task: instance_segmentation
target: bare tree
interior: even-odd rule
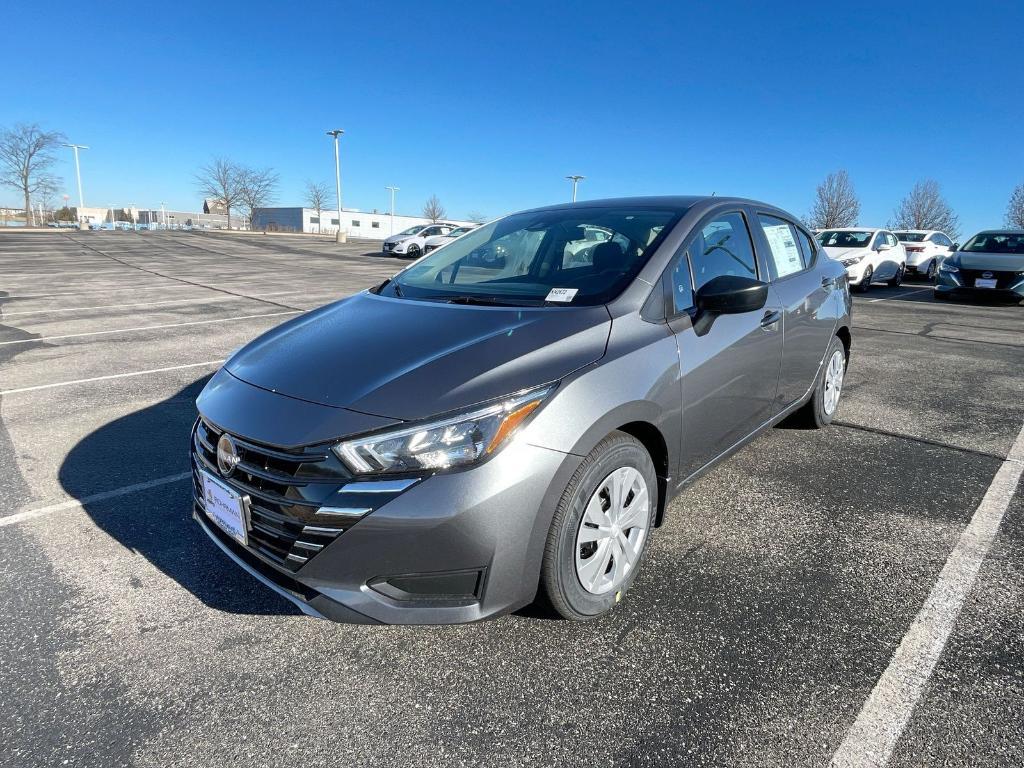
[[[814,204],[805,221],[808,227],[814,229],[856,226],[860,213],[860,204],[847,171],[841,170],[829,174],[818,186]]]
[[[220,203],[224,206],[229,230],[231,209],[240,203],[243,177],[245,170],[234,162],[222,158],[218,158],[209,164],[202,167],[195,178],[201,195]]]
[[[307,180],[305,188],[305,200],[307,204],[317,212],[318,226],[317,232],[321,232],[321,227],[319,223],[322,215],[322,211],[331,201],[331,190],[330,185],[322,182],[315,182],[311,180]]]
[[[436,194],[432,194],[423,205],[422,212],[423,217],[429,219],[433,222],[446,218],[447,214],[446,210],[437,197]]]
[[[18,124],[13,128],[0,131],[0,184],[18,189],[23,195],[26,223],[31,220],[31,197],[36,194],[45,199],[54,195],[60,182],[49,170],[56,160],[56,150],[65,138],[60,132],[44,132],[37,124]]]
[[[488,218],[485,214],[478,211],[470,211],[467,215],[467,219],[472,222],[478,224],[482,224],[487,222]]]
[[[937,181],[928,179],[917,183],[895,210],[893,216],[888,225],[890,229],[928,229],[940,230],[956,241],[959,237],[959,218],[941,194],[940,186]]]
[[[1011,227],[1017,229],[1024,229],[1024,183],[1015,188],[1010,198],[1007,209],[1005,223],[1007,227]]]
[[[251,227],[255,210],[267,206],[276,199],[277,187],[279,180],[278,174],[270,168],[260,169],[240,168],[240,176],[239,199],[243,207],[247,212]]]

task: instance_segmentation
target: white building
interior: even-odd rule
[[[339,227],[337,210],[322,209],[319,215],[315,209],[294,207],[257,208],[253,213],[252,230],[335,234]],[[393,220],[389,213],[367,212],[351,209],[343,209],[340,225],[350,238],[382,239],[415,225],[430,224],[432,220],[419,216],[394,215]],[[444,219],[444,221],[459,225],[472,223],[453,219]]]

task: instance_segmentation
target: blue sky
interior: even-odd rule
[[[341,126],[345,206],[387,210],[386,184],[399,185],[398,212],[414,213],[435,192],[453,217],[474,210],[493,215],[568,198],[567,173],[586,174],[580,197],[713,192],[761,198],[803,215],[809,208],[816,184],[831,170],[847,168],[862,199],[862,224],[883,224],[916,179],[935,177],[961,218],[963,232],[1001,224],[1009,194],[1024,178],[1024,71],[1020,49],[1024,8],[1003,2],[850,3],[838,10],[823,2],[696,3],[265,3],[224,1],[150,6],[96,3],[9,8],[0,27],[0,69],[6,76],[0,123],[37,122],[91,148],[81,155],[86,202],[197,208],[194,171],[216,155],[280,171],[280,204],[301,204],[304,179],[333,180],[333,149],[325,130]],[[73,198],[74,174],[69,151],[59,169]],[[17,204],[17,192],[1,191],[0,200]]]

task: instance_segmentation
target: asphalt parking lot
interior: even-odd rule
[[[778,427],[709,473],[671,506],[632,591],[609,619],[580,626],[526,613],[463,627],[373,627],[336,625],[308,618],[229,562],[191,520],[187,449],[196,395],[227,352],[296,313],[363,289],[397,271],[401,262],[371,254],[373,245],[271,237],[181,233],[0,233],[0,692],[0,765],[270,766],[641,765],[821,766],[830,762],[906,636],[1024,425],[1024,307],[934,301],[926,284],[876,288],[856,301],[853,357],[836,425],[820,432]],[[894,747],[892,766],[1024,765],[1024,495],[1018,487],[945,646]]]

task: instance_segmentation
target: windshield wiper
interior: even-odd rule
[[[519,301],[488,296],[480,296],[459,294],[457,295],[442,295],[438,296],[424,297],[430,300],[454,304],[490,306],[541,306],[541,303],[530,300],[525,300]]]

